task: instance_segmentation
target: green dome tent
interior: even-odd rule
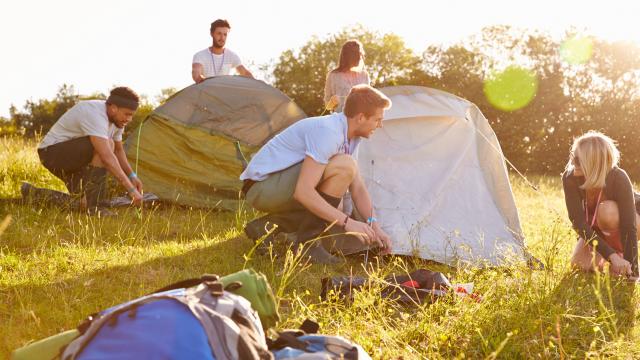
[[[139,128],[133,131],[126,141],[127,157],[145,185],[145,189],[157,195],[160,199],[190,206],[235,209],[242,184],[238,178],[243,169],[243,155],[249,157],[272,137],[293,123],[305,117],[305,113],[289,98],[280,91],[261,81],[237,76],[218,76],[190,86],[178,92],[151,113]]]

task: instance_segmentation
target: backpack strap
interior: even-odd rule
[[[199,278],[193,278],[180,281],[166,286],[162,288],[156,290],[148,294],[148,295],[156,293],[168,291],[183,288],[187,288],[195,286],[207,281],[211,281],[214,282],[219,280],[219,276],[214,274],[205,274]]]
[[[308,334],[316,334],[319,330],[319,324],[307,318],[301,325],[298,330],[286,330],[278,333],[278,336],[275,340],[267,339],[268,347],[270,351],[279,350],[288,347],[305,351],[308,345],[307,343],[298,339],[301,336]]]
[[[305,351],[307,347],[307,343],[298,339],[298,337],[305,335],[304,332],[297,330],[285,330],[287,331],[278,332],[278,337],[274,340],[268,339],[267,344],[270,351],[279,350],[288,347],[296,349]]]
[[[309,319],[304,320],[304,321],[299,328],[302,331],[307,334],[314,334],[318,333],[319,329],[319,324]]]

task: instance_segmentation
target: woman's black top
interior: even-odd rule
[[[619,213],[619,224],[620,238],[624,252],[624,258],[631,263],[634,276],[638,276],[638,253],[636,219],[636,209],[632,184],[626,172],[618,167],[614,167],[606,176],[603,192],[606,199],[617,202]],[[562,178],[566,205],[571,223],[578,235],[593,246],[597,239],[596,251],[608,260],[610,255],[616,251],[602,239],[600,235],[589,226],[585,217],[586,193],[580,187],[585,181],[584,176],[573,176],[573,170],[563,173]]]

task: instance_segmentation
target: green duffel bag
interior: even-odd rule
[[[225,286],[238,281],[242,286],[235,290],[229,290],[237,295],[241,296],[248,300],[251,304],[253,309],[257,312],[259,316],[264,328],[268,329],[275,326],[278,321],[280,320],[276,300],[272,290],[265,276],[261,273],[256,272],[252,269],[247,269],[231,274],[224,276],[220,280]]]
[[[12,354],[12,360],[48,360],[57,359],[61,352],[61,349],[77,337],[81,333],[76,329],[63,332],[32,343],[16,350]]]

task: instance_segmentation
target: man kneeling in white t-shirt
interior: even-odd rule
[[[71,195],[79,195],[89,213],[107,213],[104,209],[98,210],[98,203],[105,190],[106,172],[109,171],[127,190],[134,204],[140,205],[142,200],[142,184],[128,162],[122,143],[123,129],[131,120],[139,104],[139,96],[128,87],[117,87],[112,90],[107,100],[95,100],[81,101],[68,110],[51,128],[38,147],[38,152],[41,163],[52,173],[64,182]],[[26,184],[22,187],[23,196],[36,195],[39,189]]]
[[[382,93],[367,85],[359,85],[352,88],[345,102],[344,113],[309,118],[298,121],[273,138],[258,151],[239,178],[244,181],[243,192],[248,203],[256,209],[269,214],[247,224],[245,231],[249,238],[257,240],[264,236],[270,223],[278,225],[277,232],[297,232],[296,248],[305,245],[306,253],[314,263],[338,263],[338,259],[326,251],[319,241],[312,241],[322,234],[330,223],[342,228],[347,232],[357,233],[360,240],[368,245],[378,245],[386,251],[390,249],[390,239],[376,221],[370,197],[358,170],[357,164],[353,157],[361,138],[368,138],[377,128],[381,128],[384,110],[391,106],[391,101]],[[360,214],[368,216],[367,223],[350,218],[337,208],[347,189],[351,192],[354,205]]]

